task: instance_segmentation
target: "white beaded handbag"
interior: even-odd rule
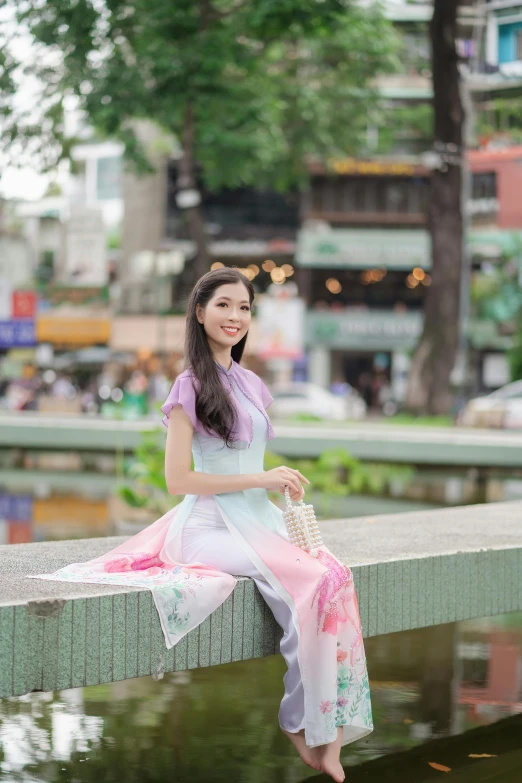
[[[313,506],[311,504],[307,504],[301,499],[294,505],[290,497],[288,486],[285,486],[286,509],[283,513],[283,516],[290,540],[294,545],[302,549],[314,557],[318,557],[318,547],[323,544]]]

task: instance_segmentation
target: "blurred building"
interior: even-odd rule
[[[343,378],[353,385],[369,384],[377,369],[398,385],[403,376],[408,351],[414,348],[422,327],[422,310],[425,287],[430,285],[430,246],[425,214],[427,171],[415,156],[394,158],[352,159],[332,161],[329,166],[317,164],[312,167],[311,187],[302,199],[302,222],[298,237],[296,261],[300,291],[307,305],[305,342],[310,355],[310,380],[323,386],[328,386],[333,378]]]
[[[490,71],[494,73],[498,70],[499,76],[517,80],[522,84],[522,2],[518,0],[486,0],[487,25],[485,39],[486,47],[484,61]]]
[[[335,379],[344,379],[360,388],[372,402],[372,385],[389,385],[398,403],[404,396],[410,358],[422,329],[424,295],[430,284],[430,246],[425,214],[429,171],[423,164],[431,147],[431,73],[428,24],[433,12],[433,3],[390,0],[383,5],[385,14],[394,24],[401,38],[400,69],[376,79],[385,117],[367,129],[360,158],[321,162],[313,166],[311,186],[303,198],[296,261],[300,292],[307,304],[306,335],[310,379],[324,387]],[[477,290],[487,276],[501,278],[506,257],[519,257],[522,244],[522,166],[521,147],[513,146],[517,140],[515,107],[522,88],[522,3],[500,2],[479,3],[465,2],[459,7],[459,38],[456,45],[462,64],[464,99],[473,124],[478,127],[477,147],[468,154],[469,188],[467,241]],[[506,297],[497,296],[495,318],[475,303],[468,329],[477,387],[491,387],[492,375],[486,368],[495,365],[498,386],[509,376],[505,354],[512,341],[512,311],[520,306],[508,290]],[[482,133],[490,114],[490,133]]]
[[[423,304],[430,279],[430,245],[425,216],[429,171],[425,166],[425,153],[431,149],[431,72],[427,27],[433,11],[432,2],[386,1],[383,9],[398,30],[402,43],[396,72],[381,77],[375,82],[382,99],[382,112],[367,128],[359,157],[312,163],[310,188],[304,193],[283,194],[254,188],[225,189],[213,194],[200,185],[204,223],[213,267],[224,265],[242,267],[259,294],[289,279],[295,281],[306,307],[303,372],[310,380],[326,387],[337,378],[371,392],[372,385],[389,384],[398,402],[404,397],[410,355],[422,330]],[[61,352],[97,346],[135,353],[140,362],[155,362],[156,356],[169,356],[170,372],[180,361],[183,348],[183,316],[179,314],[176,284],[183,267],[194,259],[195,248],[178,195],[176,145],[148,122],[138,122],[135,128],[156,170],[143,178],[123,169],[121,144],[90,139],[73,150],[74,171],[64,187],[61,216],[53,220],[44,210],[27,217],[27,237],[37,264],[55,254],[55,281],[75,292],[75,311],[56,305],[57,292],[49,289],[37,328],[40,338]],[[494,124],[499,114],[495,102],[499,97],[516,99],[522,89],[521,56],[522,4],[503,0],[478,4],[470,0],[459,7],[459,53],[465,68],[467,91],[477,112],[491,118],[491,133],[481,135],[469,157],[471,180],[469,243],[475,272],[500,264],[522,227],[520,148]],[[499,332],[479,313],[481,324],[470,327],[472,346],[479,363],[504,355],[510,336]],[[76,292],[90,288],[94,298],[80,301]],[[258,335],[254,324],[249,349],[255,355]]]
[[[65,190],[68,202],[72,205],[100,211],[105,225],[109,229],[120,230],[123,216],[123,146],[120,142],[108,141],[97,141],[93,140],[86,143],[76,145],[72,150],[73,169]]]

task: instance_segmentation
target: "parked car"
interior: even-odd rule
[[[471,399],[464,407],[457,419],[457,423],[464,426],[506,428],[514,429],[522,428],[522,381],[515,381],[487,395]]]
[[[330,420],[363,419],[366,413],[366,404],[357,391],[353,389],[345,396],[336,395],[320,386],[306,382],[294,382],[289,384],[277,384],[272,387],[271,391],[274,401],[270,407],[269,414],[275,418],[287,418],[297,414],[309,414]]]

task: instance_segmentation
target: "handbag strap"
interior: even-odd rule
[[[297,506],[299,516],[301,520],[304,534],[308,547],[310,553],[313,557],[317,557],[317,549],[314,548],[312,542],[307,515],[305,511],[305,504],[302,498],[294,504]],[[288,486],[285,486],[285,497],[287,506],[287,510],[293,510],[292,501],[290,497]]]
[[[287,508],[290,510],[294,508],[294,502],[295,506],[304,508],[305,505],[303,499],[295,502],[290,498],[289,489],[288,485],[285,485],[285,496]]]

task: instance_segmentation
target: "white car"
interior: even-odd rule
[[[288,418],[298,414],[311,414],[321,418],[333,420],[362,419],[366,413],[366,404],[356,390],[351,390],[346,397],[335,395],[323,387],[307,382],[295,382],[282,385],[277,384],[271,387],[271,393],[274,400],[269,409],[269,414],[275,418]]]
[[[515,381],[487,395],[470,400],[461,412],[458,418],[458,424],[465,426],[507,428],[513,429],[522,428],[522,381]]]

